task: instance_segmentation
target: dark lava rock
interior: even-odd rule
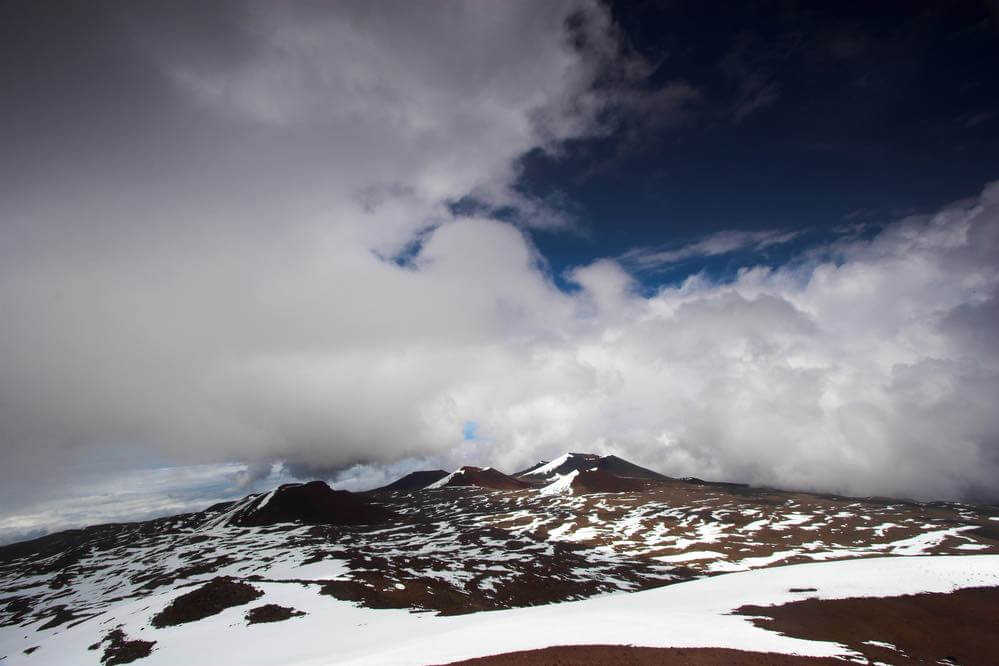
[[[614,455],[609,455],[601,458],[598,465],[598,469],[609,472],[621,477],[646,479],[651,480],[668,480],[669,477],[625,460]]]
[[[175,598],[171,604],[152,618],[153,626],[159,628],[195,621],[214,615],[228,608],[248,603],[262,596],[263,592],[249,584],[227,577],[216,577],[201,587]]]
[[[268,494],[259,498],[245,510],[239,512],[231,519],[232,524],[243,526],[260,526],[281,523],[299,522],[307,524],[354,525],[377,523],[392,519],[395,514],[353,493],[334,490],[321,480],[302,484],[288,484],[281,486],[267,500]]]
[[[102,663],[106,666],[130,663],[138,659],[147,657],[151,652],[156,641],[126,640],[126,636],[120,627],[109,632],[99,644],[95,644],[89,649],[97,649],[101,643],[108,642],[101,659]]]
[[[369,492],[396,491],[406,491],[423,489],[437,481],[448,475],[448,472],[441,470],[423,470],[413,472],[388,485],[375,489]]]
[[[535,470],[546,465],[550,461],[541,460],[535,464],[525,469],[519,471],[513,474],[514,477],[522,477],[529,476],[533,474]]]
[[[547,463],[541,462],[525,470],[518,472],[515,476],[527,479],[536,478],[549,478],[555,474],[563,475],[575,471],[582,472],[588,470],[596,469],[607,472],[619,477],[663,481],[670,479],[666,476],[613,455],[603,456],[585,453],[569,453],[565,461],[556,468],[544,474],[539,474],[535,471]]]
[[[0,627],[20,624],[23,620],[33,609],[33,604],[31,599],[26,596],[12,596],[0,600],[0,605],[5,605],[3,609],[3,614],[0,614]]]
[[[266,604],[261,606],[250,609],[246,614],[246,618],[249,624],[272,622],[282,621],[291,618],[305,615],[305,613],[296,609],[282,606],[275,604]]]

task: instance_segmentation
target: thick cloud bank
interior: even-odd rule
[[[933,215],[888,222],[874,237],[864,229],[776,268],[747,267],[733,283],[717,284],[698,276],[651,296],[642,296],[623,265],[609,258],[573,270],[570,293],[556,287],[530,240],[530,228],[572,225],[555,207],[516,193],[516,159],[526,151],[604,132],[609,118],[654,105],[661,121],[697,96],[679,81],[667,96],[644,97],[631,84],[644,65],[621,49],[604,9],[588,3],[502,3],[428,13],[420,3],[401,3],[396,13],[371,14],[367,3],[253,5],[221,22],[231,31],[204,36],[180,14],[169,23],[144,14],[115,17],[129,37],[114,45],[143,63],[134,100],[125,87],[109,103],[137,102],[119,124],[90,124],[87,140],[62,146],[59,163],[34,163],[32,184],[0,202],[0,440],[5,498],[64,473],[65,465],[110,450],[177,463],[286,460],[290,469],[337,469],[359,464],[373,482],[380,464],[398,473],[423,462],[492,464],[509,469],[569,450],[610,451],[669,473],[846,492],[939,497],[988,497],[999,474],[999,365],[997,285],[999,278],[999,184]],[[516,210],[516,223],[453,214],[451,203],[469,194],[489,209]],[[654,254],[657,262],[728,251],[715,237],[687,250]],[[736,242],[766,246],[766,237]]]

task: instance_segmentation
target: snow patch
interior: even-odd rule
[[[553,472],[572,457],[572,453],[567,453],[530,472],[529,476],[544,476]]]
[[[458,475],[462,474],[466,471],[462,468],[450,473],[446,476],[435,482],[431,484],[426,487],[428,489],[439,489],[444,487],[454,478]]]
[[[540,489],[538,494],[546,496],[572,492],[571,484],[578,474],[578,470],[574,470],[566,474],[557,476],[556,480]]]
[[[273,497],[278,490],[275,488],[266,494],[262,500],[256,508],[256,510],[263,509],[269,502]]]

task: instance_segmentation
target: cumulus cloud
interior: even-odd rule
[[[817,249],[780,268],[746,267],[732,282],[716,283],[701,275],[643,297],[621,265],[606,259],[571,273],[581,290],[570,295],[549,292],[550,312],[570,301],[555,320],[526,319],[504,346],[480,350],[468,361],[479,368],[446,389],[454,432],[461,418],[475,418],[480,443],[461,452],[510,470],[569,449],[615,452],[677,476],[689,475],[856,494],[906,495],[921,498],[995,498],[993,479],[999,468],[999,420],[990,407],[999,387],[999,358],[992,331],[997,320],[996,291],[999,281],[999,184],[992,184],[975,200],[956,203],[934,214],[894,221],[872,239],[846,238]]]
[[[0,440],[4,452],[0,496],[9,508],[73,479],[72,466],[127,451],[132,461],[247,462],[235,483],[251,483],[279,459],[291,470],[321,470],[349,487],[378,484],[412,467],[490,464],[509,470],[570,450],[613,452],[669,473],[848,492],[950,497],[986,495],[997,472],[997,348],[983,327],[996,321],[998,186],[931,216],[891,222],[874,239],[845,239],[785,268],[749,267],[724,285],[700,276],[644,296],[622,261],[604,259],[570,272],[576,290],[557,288],[525,225],[454,213],[451,204],[465,196],[522,210],[522,219],[552,219],[515,192],[516,159],[526,151],[601,132],[637,67],[607,68],[617,38],[604,8],[589,2],[504,3],[426,11],[423,4],[400,3],[398,13],[371,14],[368,3],[250,5],[222,22],[239,28],[213,46],[183,21],[149,35],[149,20],[130,16],[127,49],[150,68],[161,105],[113,127],[93,126],[86,145],[104,148],[64,156],[70,165],[39,164],[33,184],[0,201]],[[678,252],[706,255],[786,241],[770,233],[713,236]],[[468,422],[476,423],[474,439],[461,435]]]
[[[555,150],[562,140],[607,132],[607,111],[620,108],[619,93],[635,104],[643,70],[634,55],[622,54],[606,7],[584,0],[538,4],[529,2],[418,4],[322,3],[177,3],[168,10],[153,3],[99,3],[85,9],[86,39],[70,25],[64,34],[79,41],[72,64],[52,56],[21,65],[43,67],[54,98],[40,114],[32,87],[18,86],[0,114],[7,139],[2,171],[20,176],[0,200],[0,440],[4,446],[3,500],[12,503],[62,479],[71,464],[94,464],[93,451],[129,452],[130,462],[165,455],[176,461],[285,458],[329,467],[368,459],[382,461],[449,446],[454,410],[449,388],[474,378],[485,358],[514,340],[527,346],[541,324],[552,337],[572,303],[541,275],[542,260],[524,235],[523,227],[566,224],[566,216],[515,191],[516,160],[530,149]],[[466,197],[519,212],[519,226],[453,214],[451,204]],[[55,32],[59,16],[33,17]]]

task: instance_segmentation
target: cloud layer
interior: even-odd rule
[[[371,484],[414,465],[480,463],[511,469],[569,450],[614,452],[667,473],[864,494],[958,497],[992,496],[999,468],[997,308],[999,185],[933,215],[888,222],[875,237],[844,237],[781,268],[748,267],[731,283],[717,284],[701,276],[645,296],[623,265],[607,258],[571,271],[572,292],[558,289],[530,239],[531,228],[572,225],[560,212],[525,198],[515,190],[517,157],[534,148],[556,151],[565,139],[602,134],[609,119],[650,103],[633,83],[643,75],[641,63],[621,48],[606,11],[594,3],[503,3],[428,12],[409,2],[375,16],[367,3],[254,5],[224,19],[228,32],[208,41],[179,13],[167,29],[147,13],[118,17],[129,33],[123,44],[154,74],[162,109],[142,111],[123,126],[93,127],[87,144],[105,147],[37,165],[37,179],[0,203],[0,438],[4,502],[18,502],[68,478],[73,464],[126,451],[135,461],[288,463],[290,469],[349,469]],[[672,260],[785,241],[772,235],[719,235],[656,258]],[[516,223],[454,214],[450,204],[464,196],[519,211]],[[655,103],[677,109],[690,94]],[[462,441],[469,422],[477,436]]]

